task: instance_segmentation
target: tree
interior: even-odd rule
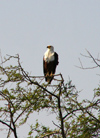
[[[28,135],[28,138],[32,138],[33,137],[33,133],[36,132],[37,133],[35,137],[36,138],[51,138],[49,137],[58,138],[88,138],[99,137],[100,135],[100,115],[99,111],[100,107],[100,98],[99,100],[100,92],[100,88],[95,89],[94,96],[92,100],[93,101],[86,100],[82,100],[80,103],[78,100],[79,93],[75,87],[75,85],[73,85],[71,79],[67,82],[65,82],[63,77],[61,73],[57,75],[55,75],[54,82],[55,80],[54,85],[43,83],[44,77],[45,76],[32,76],[27,72],[24,70],[21,64],[20,60],[19,55],[15,55],[17,56],[8,56],[8,58],[3,61],[0,67],[0,72],[1,76],[0,81],[0,105],[2,105],[0,108],[0,123],[4,125],[7,129],[7,136],[5,137],[9,138],[12,132],[14,136],[13,137],[18,138],[17,131],[17,127],[21,126],[19,125],[24,125],[28,119],[29,115],[33,113],[34,111],[36,112],[40,112],[47,109],[54,114],[56,113],[58,122],[58,124],[57,124],[53,121],[54,126],[55,124],[55,128],[54,130],[49,127],[42,125],[37,121],[36,120],[36,124],[32,124],[30,127],[30,131]],[[12,60],[16,61],[16,65],[11,65],[11,60]]]

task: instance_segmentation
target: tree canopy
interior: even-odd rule
[[[46,110],[46,112],[51,112],[52,114],[56,114],[56,118],[58,122],[57,125],[54,120],[52,121],[55,127],[55,129],[50,129],[49,124],[46,126],[37,121],[32,123],[27,138],[33,138],[34,131],[36,133],[35,138],[51,138],[49,137],[56,138],[91,138],[100,137],[100,88],[95,88],[94,93],[93,99],[91,101],[87,99],[84,99],[81,101],[78,100],[80,92],[76,89],[75,85],[73,85],[71,80],[68,80],[68,82],[65,82],[63,77],[61,73],[56,75],[55,74],[54,83],[50,85],[50,84],[44,82],[44,76],[32,76],[26,71],[24,69],[21,64],[19,55],[15,55],[17,56],[7,56],[2,62],[0,68],[0,123],[4,126],[5,126],[7,133],[6,137],[9,138],[13,132],[14,138],[18,138],[17,129],[17,128],[26,123],[29,118],[30,113],[34,116],[33,112],[40,112],[44,110]],[[91,54],[89,53],[90,58],[95,61],[95,62],[99,68],[99,66],[97,60],[93,58]],[[10,64],[14,61],[14,65]]]

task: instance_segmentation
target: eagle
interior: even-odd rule
[[[45,81],[49,83],[50,84],[52,80],[53,80],[57,65],[59,64],[58,57],[58,55],[55,51],[54,53],[54,47],[50,45],[48,47],[47,45],[47,50],[44,54],[43,59],[43,70],[45,78]]]

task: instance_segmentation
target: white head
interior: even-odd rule
[[[47,50],[44,55],[44,58],[46,62],[49,62],[54,60],[54,47],[50,45],[48,45],[47,48]]]
[[[54,52],[54,47],[50,45],[47,46],[48,50],[49,50],[53,52]]]

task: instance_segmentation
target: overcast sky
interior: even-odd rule
[[[80,57],[80,53],[87,54],[85,49],[89,50],[92,55],[96,58],[100,52],[100,0],[18,0],[16,1],[0,0],[0,48],[3,57],[7,54],[12,55],[19,54],[24,68],[26,71],[31,72],[31,75],[38,76],[43,75],[43,69],[42,65],[43,61],[43,55],[46,50],[47,45],[53,45],[56,51],[59,55],[59,65],[57,68],[56,73],[62,73],[65,80],[67,82],[69,78],[73,81],[79,91],[82,90],[81,97],[90,99],[93,95],[93,89],[98,87],[100,80],[98,74],[100,74],[100,69],[90,70],[82,70],[75,67],[75,65],[80,65],[78,58],[81,58],[83,65],[87,66],[91,66],[94,64],[88,59],[81,56]]]

